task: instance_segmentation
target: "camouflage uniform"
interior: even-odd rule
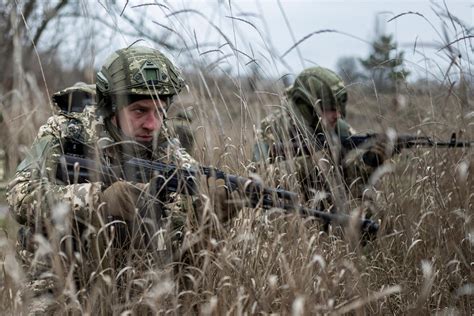
[[[68,112],[82,112],[85,106],[94,104],[96,92],[96,88],[95,84],[87,84],[80,82],[72,86],[57,92],[53,94],[52,98],[54,103],[63,111]],[[172,116],[167,118],[163,128],[169,132],[170,137],[178,139],[184,149],[189,153],[191,153],[193,149],[195,140],[190,126],[191,126],[193,119],[192,112],[188,109],[183,109]],[[1,112],[0,114],[0,124],[1,122]]]
[[[261,168],[266,171],[268,178],[277,182],[272,185],[279,185],[294,190],[298,189],[304,193],[305,199],[313,205],[328,208],[335,204],[339,208],[346,208],[348,201],[360,199],[364,196],[369,185],[370,176],[379,165],[366,159],[371,147],[349,151],[340,146],[339,140],[355,134],[354,130],[343,118],[339,118],[334,129],[330,130],[324,127],[321,120],[321,110],[338,110],[344,118],[347,95],[341,79],[331,71],[320,67],[306,69],[297,78],[294,85],[287,90],[287,103],[279,107],[269,115],[261,121],[261,125],[257,132],[257,143],[254,148],[254,160],[259,162]],[[310,151],[303,154],[289,151],[278,157],[269,157],[270,149],[275,144],[288,144],[305,145]],[[317,145],[319,141],[318,134],[324,134],[330,145],[329,147],[321,148]]]
[[[175,115],[167,120],[166,125],[167,129],[168,129],[171,136],[176,136],[179,140],[181,144],[186,151],[191,153],[194,147],[195,140],[194,135],[190,127],[193,119],[191,112],[186,110],[184,110],[179,112]]]
[[[161,131],[157,142],[148,147],[123,138],[120,133],[110,122],[110,112],[104,110],[104,104],[84,106],[80,111],[71,111],[72,106],[61,106],[61,100],[71,100],[67,91],[62,91],[54,95],[53,99],[63,110],[49,118],[46,124],[39,129],[39,133],[26,157],[18,167],[15,175],[9,184],[7,197],[11,213],[21,226],[17,245],[18,255],[28,275],[27,283],[21,293],[24,300],[32,299],[29,308],[30,313],[48,314],[57,309],[59,303],[70,304],[72,289],[66,287],[72,285],[84,289],[84,284],[79,284],[82,280],[90,285],[97,281],[97,275],[104,260],[103,253],[106,239],[111,237],[103,232],[103,224],[105,219],[98,215],[103,203],[102,198],[106,185],[99,180],[86,183],[72,183],[57,179],[58,168],[62,168],[60,157],[65,154],[83,154],[114,165],[120,164],[130,156],[188,167],[197,163],[182,147],[178,140],[169,138],[165,130]],[[170,238],[162,238],[161,249],[154,249],[168,256],[177,233],[182,229],[187,215],[183,210],[183,206],[188,203],[187,199],[177,195],[169,195],[162,210],[167,214],[160,227],[169,233]],[[167,95],[167,91],[176,87],[179,74],[170,74],[175,68],[165,65],[158,69],[167,71],[161,73],[161,80],[170,84],[169,88],[161,86],[158,95]],[[140,69],[137,73],[146,76],[146,71],[155,69],[147,60],[141,63],[132,64],[131,69]],[[137,88],[133,88],[136,94],[143,92]],[[86,86],[85,93],[92,92]],[[75,147],[78,143],[82,144],[80,149]],[[66,282],[72,278],[73,282]]]

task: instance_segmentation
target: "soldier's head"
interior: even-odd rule
[[[141,142],[148,142],[152,140],[154,134],[160,130],[164,118],[174,96],[178,94],[185,85],[180,72],[167,57],[157,50],[147,47],[137,46],[118,50],[111,55],[97,74],[96,82],[97,98],[97,106],[102,115],[116,126],[124,136],[129,137]]]
[[[319,122],[321,121],[331,128],[335,127],[337,120],[340,116],[344,117],[346,113],[346,106],[348,95],[343,80],[337,74],[330,70],[322,67],[313,67],[303,70],[297,77],[294,83],[287,91],[287,95],[291,102],[307,121],[312,126],[319,126]]]

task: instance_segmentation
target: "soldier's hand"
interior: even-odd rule
[[[204,193],[209,197],[211,201],[211,206],[213,201],[214,210],[219,220],[224,223],[236,216],[243,206],[243,202],[239,195],[237,191],[231,192],[227,187],[224,179],[217,179],[214,177],[201,176],[201,184],[206,184],[208,185],[204,188],[205,192]]]
[[[392,157],[395,152],[393,145],[385,134],[381,134],[377,136],[377,137],[371,147],[369,147],[367,151],[363,156],[364,163],[370,166],[375,167],[380,166],[383,162]]]
[[[146,184],[142,183],[133,183],[125,181],[117,181],[102,192],[101,201],[106,203],[101,208],[101,214],[106,219],[119,217],[126,221],[131,221],[135,218],[137,205],[139,199],[146,189]]]

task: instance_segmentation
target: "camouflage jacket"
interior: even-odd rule
[[[95,226],[97,232],[98,222],[97,210],[101,202],[101,193],[107,186],[101,181],[94,182],[66,184],[56,178],[60,158],[64,152],[70,152],[69,139],[80,139],[91,152],[102,156],[106,162],[116,163],[121,161],[120,152],[116,148],[102,118],[96,115],[96,106],[87,106],[83,112],[63,113],[50,117],[46,124],[42,126],[27,156],[18,167],[15,175],[9,184],[7,196],[11,214],[21,226],[17,247],[19,256],[23,264],[35,278],[49,269],[50,262],[38,260],[38,251],[41,247],[38,238],[49,241],[48,247],[55,247],[53,240],[62,238],[78,225],[82,227],[79,238],[83,238],[83,232]],[[166,131],[162,131],[159,138],[160,145],[151,152],[133,152],[140,157],[185,167],[196,164],[195,160],[181,148],[179,141],[167,138]],[[175,195],[167,199],[165,207],[169,216],[167,222],[174,220],[171,226],[184,225],[186,216],[181,207],[186,201]]]
[[[339,119],[334,131],[323,131],[327,139],[333,139],[331,150],[318,148],[315,146],[317,133],[323,133],[321,126],[315,129],[309,126],[301,115],[292,110],[291,106],[279,106],[276,110],[263,119],[260,127],[257,131],[257,141],[253,151],[253,159],[258,162],[259,168],[264,170],[274,185],[279,185],[303,192],[307,200],[314,199],[319,202],[331,196],[330,203],[334,202],[333,198],[345,201],[362,198],[371,184],[369,180],[376,167],[367,165],[362,158],[367,149],[361,149],[347,150],[338,145],[338,139],[342,139],[354,134],[354,130],[344,119]],[[274,144],[303,144],[311,149],[311,154],[290,154],[284,157],[269,158],[270,147]]]

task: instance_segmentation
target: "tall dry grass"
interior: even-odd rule
[[[307,315],[320,314],[391,315],[410,314],[464,315],[472,314],[474,289],[473,226],[474,179],[473,148],[460,149],[410,149],[396,156],[381,169],[381,182],[375,194],[378,211],[373,217],[381,221],[381,230],[376,240],[364,246],[340,231],[324,233],[317,221],[292,215],[268,216],[259,209],[246,208],[231,224],[211,239],[192,233],[187,238],[196,242],[183,257],[164,266],[156,267],[150,255],[137,252],[128,253],[120,270],[92,267],[93,273],[80,276],[82,287],[58,265],[56,273],[63,277],[63,290],[55,295],[62,313],[95,314],[125,314],[129,311],[137,313],[145,311],[158,314],[278,314]],[[192,126],[196,139],[193,155],[203,165],[212,165],[234,174],[247,175],[252,171],[251,152],[260,120],[273,109],[267,105],[281,105],[284,101],[281,80],[269,78],[260,81],[256,90],[246,88],[246,78],[223,72],[219,74],[201,69],[189,77],[190,90],[176,99],[175,110],[192,108],[194,115]],[[380,95],[364,87],[351,87],[347,120],[359,131],[383,131],[390,127],[400,132],[426,135],[444,139],[455,131],[466,139],[474,139],[474,110],[454,83],[442,81],[420,91],[410,84],[397,95]],[[40,124],[52,112],[38,85],[29,76],[22,76],[22,90],[11,91],[15,96],[4,126],[9,133],[8,148],[22,154],[24,147],[30,144]],[[27,278],[14,256],[15,225],[9,217],[2,221],[4,231],[1,243],[0,301],[5,315],[26,312],[16,293]],[[57,249],[50,254],[60,262],[64,256],[51,241],[43,240],[43,249]],[[87,262],[77,259],[76,264],[87,266]],[[469,66],[461,67],[469,75]]]

